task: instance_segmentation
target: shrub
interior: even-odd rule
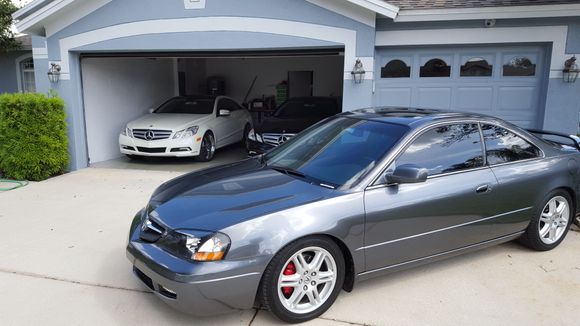
[[[18,93],[0,95],[0,169],[6,177],[22,180],[40,181],[65,172],[69,164],[68,143],[64,107],[64,103],[62,99],[54,97],[48,97],[42,94]]]

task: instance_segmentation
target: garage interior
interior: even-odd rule
[[[153,54],[82,54],[81,67],[85,122],[89,162],[93,167],[130,167],[135,165],[142,169],[150,165],[182,165],[195,164],[193,159],[150,159],[133,164],[121,155],[118,148],[118,135],[127,123],[146,114],[173,96],[200,95],[225,95],[248,107],[256,124],[261,116],[272,111],[285,100],[292,97],[315,96],[343,97],[344,49],[310,49],[278,52],[235,52],[176,54],[171,53]],[[247,157],[242,146],[233,146],[216,152],[216,159],[234,160]]]

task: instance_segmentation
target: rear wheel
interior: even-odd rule
[[[201,145],[200,154],[197,158],[198,161],[205,162],[211,161],[214,157],[216,148],[215,143],[215,139],[212,133],[211,132],[207,132],[203,137],[203,139]]]
[[[327,311],[334,302],[341,290],[344,280],[345,262],[340,248],[331,240],[325,237],[315,237],[297,241],[282,249],[274,258],[268,267],[262,280],[261,289],[262,302],[277,318],[290,323],[301,323],[315,318]]]
[[[562,242],[570,228],[573,221],[574,211],[573,202],[568,193],[562,190],[556,190],[548,195],[542,203],[536,210],[535,214],[521,240],[527,246],[535,250],[542,251],[550,250],[556,247]]]

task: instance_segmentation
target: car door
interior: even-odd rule
[[[237,126],[236,119],[233,115],[232,109],[236,110],[235,103],[227,98],[220,98],[217,104],[216,115],[216,119],[217,147],[222,147],[230,144],[234,142],[234,138],[237,132]],[[230,111],[230,116],[220,116],[220,110],[226,110]]]
[[[365,191],[366,222],[365,227],[365,257],[368,271],[424,258],[491,239],[488,220],[498,212],[494,207],[494,192],[497,182],[490,168],[484,165],[483,149],[479,125],[475,122],[447,124],[434,127],[420,134],[393,162],[385,173],[391,173],[398,166],[405,164],[414,164],[429,170],[429,177],[425,183],[391,185],[385,184],[374,185]]]
[[[557,179],[559,170],[551,168],[552,162],[543,158],[541,150],[530,142],[506,128],[489,123],[482,123],[482,130],[486,148],[487,163],[491,168],[499,182],[496,188],[497,192],[503,195],[494,204],[501,209],[502,216],[493,220],[491,226],[493,236],[500,237],[522,231],[526,228],[533,213],[535,207],[551,189],[550,185],[552,180]]]

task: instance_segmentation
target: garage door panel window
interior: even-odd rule
[[[415,164],[421,167],[428,169],[430,176],[446,173],[456,172],[481,167],[483,167],[483,151],[478,124],[455,124],[435,128],[428,131],[415,140],[395,162],[395,166],[399,166],[405,164]]]
[[[438,58],[434,58],[426,62],[424,66],[421,66],[420,71],[420,77],[451,77],[451,67],[443,60]]]
[[[407,65],[404,61],[397,59],[388,62],[385,66],[381,68],[381,78],[409,78],[411,75],[411,67]]]
[[[527,57],[523,56],[517,56],[510,59],[508,63],[503,66],[503,77],[515,77],[536,76],[536,64],[533,63],[532,60]]]
[[[493,69],[493,65],[490,65],[486,59],[480,58],[471,58],[464,63],[460,68],[460,77],[488,77],[492,76]]]
[[[541,151],[536,147],[522,138],[502,127],[491,125],[483,125],[482,127],[486,148],[487,161],[489,165],[493,165],[517,161],[521,160],[537,158],[541,156]]]

